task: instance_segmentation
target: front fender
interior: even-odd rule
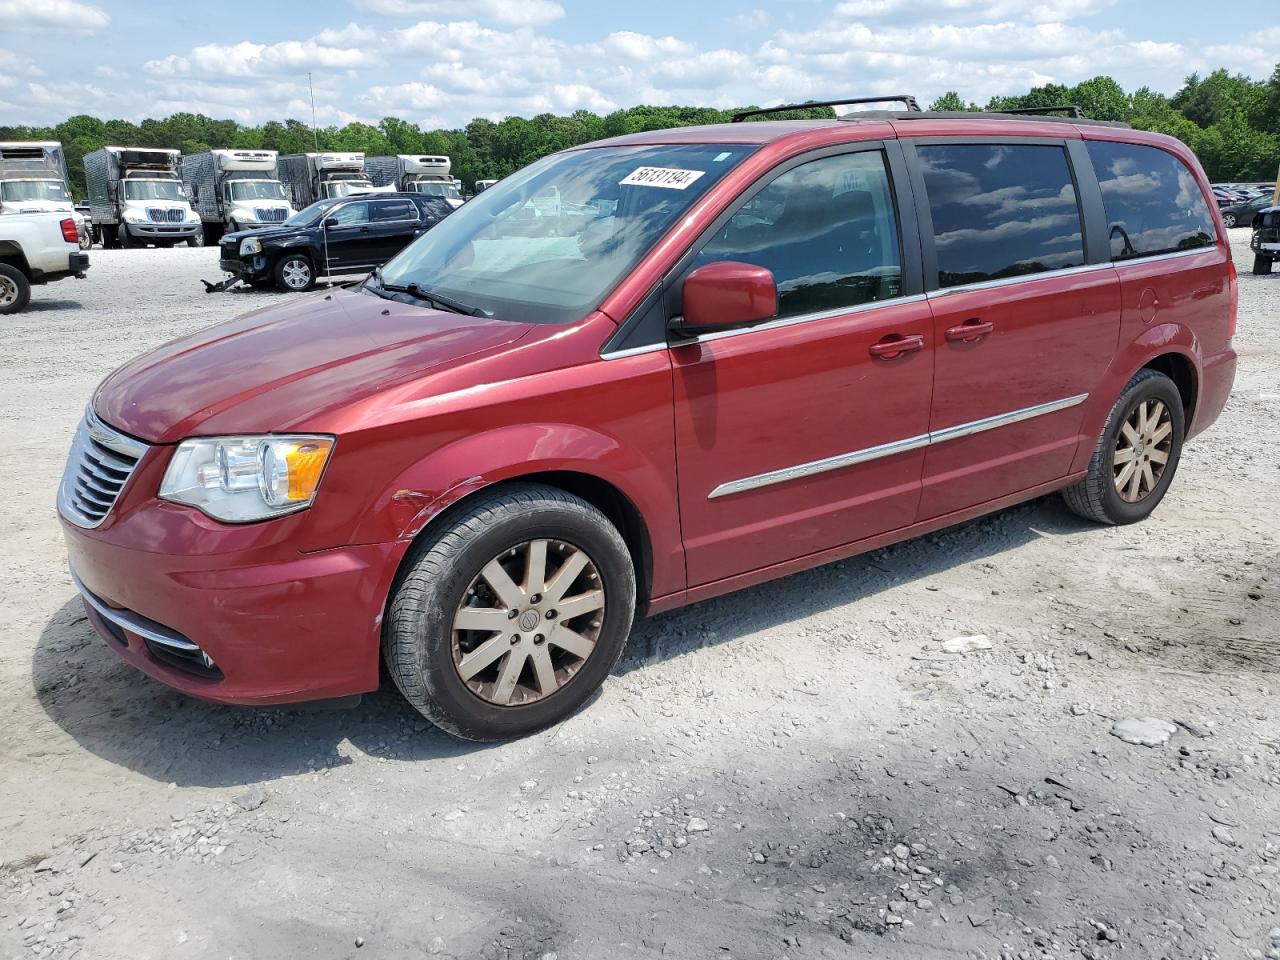
[[[643,455],[644,450],[580,425],[553,422],[511,425],[463,437],[434,451],[403,471],[380,493],[359,521],[352,543],[410,542],[437,516],[466,497],[495,484],[546,473],[572,473],[607,483],[628,500],[643,518],[652,555],[652,595],[656,596],[683,589],[683,559],[676,516],[673,472]]]
[[[1157,357],[1173,354],[1188,360],[1193,373],[1193,396],[1199,396],[1201,376],[1201,346],[1193,330],[1180,323],[1168,322],[1145,327],[1138,336],[1119,350],[1098,385],[1085,402],[1081,428],[1082,438],[1072,468],[1072,473],[1086,470],[1094,450],[1095,440],[1102,432],[1111,409],[1127,383],[1137,372]]]

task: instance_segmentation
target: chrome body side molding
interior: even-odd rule
[[[1082,404],[1089,397],[1086,393],[1008,412],[915,436],[822,459],[779,469],[721,484],[708,494],[709,500],[819,474],[983,432],[1063,410]]]

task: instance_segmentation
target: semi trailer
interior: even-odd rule
[[[178,173],[180,151],[173,149],[108,146],[85,155],[84,162],[92,222],[104,247],[130,247],[147,245],[170,246],[182,242],[199,247],[204,241],[201,220],[189,201]]]
[[[375,187],[393,189],[397,191],[416,192],[445,199],[455,209],[463,203],[459,182],[451,176],[451,159],[446,156],[424,155],[397,155],[366,158],[365,165],[370,179]]]
[[[223,233],[275,225],[288,219],[295,211],[278,176],[276,150],[239,150],[221,149],[182,157],[181,178],[202,221],[206,241],[212,243]]]
[[[30,142],[0,142],[0,215],[23,213],[49,212],[70,214],[77,225],[78,244],[86,249],[90,242],[89,224],[75,209],[70,191],[64,149],[57,141],[34,141]]]
[[[296,209],[301,210],[320,199],[337,198],[373,190],[373,184],[366,173],[364,153],[360,152],[331,153],[289,154],[278,158],[278,170]]]

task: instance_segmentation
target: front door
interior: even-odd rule
[[[337,206],[325,215],[321,238],[321,250],[328,263],[331,272],[343,272],[376,265],[375,253],[376,245],[370,220],[369,201],[348,201]]]
[[[705,335],[690,343],[672,345],[679,493],[689,584],[696,586],[812,554],[911,523],[916,515],[927,432],[933,361],[931,317],[926,300],[911,288],[918,283],[914,244],[903,245],[899,210],[911,215],[910,203],[896,204],[885,151],[877,146],[797,163],[754,191],[698,252],[689,269],[714,261],[749,262],[771,270],[779,292],[779,318],[760,326]]]
[[[930,292],[936,367],[920,519],[930,519],[1066,477],[1081,437],[1084,402],[1102,378],[1116,350],[1120,316],[1120,286],[1110,262],[1087,264],[1080,206],[1065,146],[1048,142],[920,143],[915,148],[932,228],[922,223],[926,265],[936,262],[936,288]]]

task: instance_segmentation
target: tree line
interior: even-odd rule
[[[499,179],[549,153],[602,138],[668,127],[727,122],[736,111],[674,106],[636,106],[601,116],[583,109],[566,116],[509,117],[497,122],[477,117],[461,129],[424,129],[403,119],[388,116],[376,124],[354,123],[314,130],[296,118],[250,126],[187,112],[135,122],[78,115],[52,126],[0,126],[0,140],[59,140],[66,150],[72,189],[77,197],[85,196],[83,156],[107,144],[177,148],[187,155],[220,148],[271,149],[287,154],[314,151],[363,151],[366,155],[441,154],[452,157],[454,174],[468,186],[480,179]],[[1128,93],[1111,77],[1099,76],[1071,87],[1053,84],[1036,87],[1021,95],[994,97],[983,105],[965,101],[952,90],[929,104],[929,109],[970,111],[1077,104],[1093,119],[1125,121],[1137,128],[1168,133],[1188,143],[1214,181],[1273,181],[1280,163],[1280,68],[1279,64],[1268,81],[1258,81],[1221,69],[1204,76],[1192,74],[1172,98],[1145,87]],[[835,116],[829,108],[813,108],[777,115],[782,118]]]

